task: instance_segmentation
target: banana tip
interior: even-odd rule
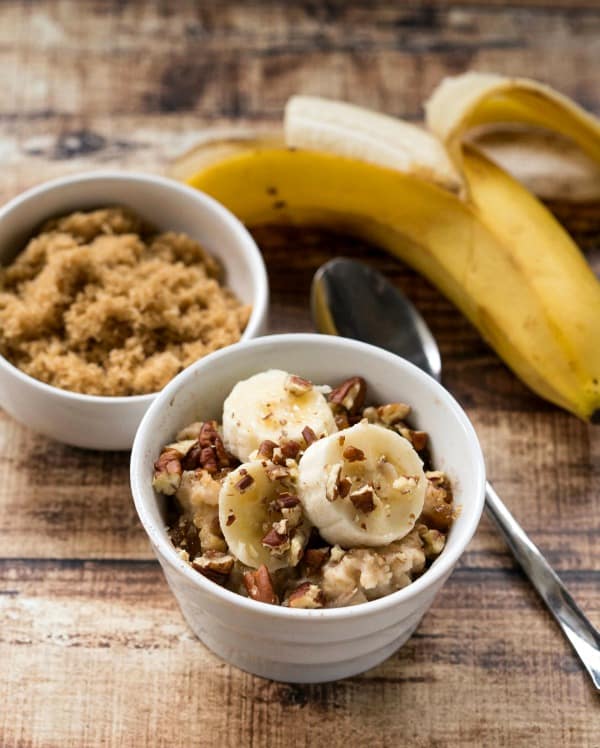
[[[600,408],[594,411],[591,415],[590,420],[592,424],[599,424],[600,426]]]

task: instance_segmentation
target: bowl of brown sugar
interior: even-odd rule
[[[262,257],[252,237],[234,215],[209,196],[168,179],[144,174],[97,171],[52,181],[23,193],[0,209],[0,405],[18,420],[37,431],[67,444],[94,449],[130,449],[137,426],[155,394],[184,368],[213,351],[262,334],[268,305],[268,282]]]

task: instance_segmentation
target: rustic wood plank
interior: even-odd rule
[[[289,686],[256,679],[221,662],[201,646],[186,627],[150,551],[129,497],[127,454],[86,452],[51,443],[0,414],[0,654],[3,668],[0,744],[9,746],[186,745],[260,746],[315,745],[515,746],[595,746],[600,729],[597,700],[570,649],[486,519],[417,634],[399,654],[365,676],[320,686]],[[92,168],[121,168],[157,172],[210,128],[274,126],[290,93],[314,93],[343,98],[417,121],[422,118],[422,103],[444,75],[475,69],[539,77],[600,114],[600,6],[596,0],[503,2],[474,0],[281,2],[97,0],[93,3],[7,0],[0,4],[0,201],[44,179]],[[441,344],[445,382],[464,405],[478,430],[496,488],[550,559],[594,622],[600,625],[600,441],[597,431],[535,397],[503,366],[465,319],[428,283],[394,259],[363,243],[321,232],[262,229],[255,233],[268,265],[272,291],[270,326],[272,332],[310,330],[307,293],[315,267],[336,253],[364,259],[386,273],[415,301]],[[553,203],[551,208],[577,240],[600,275],[600,206]]]
[[[408,645],[383,665],[361,677],[317,686],[289,686],[256,679],[222,663],[195,640],[176,608],[157,565],[85,562],[61,563],[0,563],[0,657],[15,675],[4,687],[0,727],[4,745],[83,746],[153,745],[288,746],[291,739],[298,746],[359,744],[388,745],[398,741],[419,746],[505,746],[594,745],[600,723],[596,700],[567,645],[525,582],[513,573],[457,571]],[[591,614],[600,617],[600,589],[591,576],[577,573],[568,579],[575,594],[588,600]],[[456,720],[457,709],[465,718]]]
[[[3,3],[0,30],[0,60],[6,89],[0,103],[0,117],[18,120],[81,117],[88,121],[97,116],[190,111],[207,118],[237,117],[277,119],[290,91],[345,98],[410,119],[421,119],[423,102],[444,75],[470,69],[493,70],[513,75],[527,73],[545,80],[591,109],[600,112],[600,94],[595,73],[599,50],[600,7],[575,3],[569,13],[523,5],[510,9],[484,4],[473,7],[466,3],[388,3],[334,2],[324,5],[309,3],[220,3],[100,2],[88,5],[85,12],[73,13],[71,3],[22,3],[14,1]]]

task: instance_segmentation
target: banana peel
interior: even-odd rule
[[[509,366],[535,393],[585,419],[600,420],[600,285],[574,243],[548,211],[525,188],[473,147],[461,144],[468,118],[458,118],[441,134],[456,165],[453,173],[444,161],[440,178],[433,178],[431,161],[422,169],[385,166],[385,148],[372,158],[356,157],[347,145],[341,154],[334,138],[316,137],[306,147],[301,128],[294,136],[293,148],[281,136],[229,138],[206,142],[175,164],[170,173],[221,201],[249,226],[283,223],[300,226],[317,225],[353,234],[386,249],[429,278],[466,315]],[[595,153],[590,132],[586,141],[588,152]],[[477,97],[469,96],[464,111],[469,111]],[[580,120],[570,129],[585,130]],[[490,108],[485,116],[491,121]]]
[[[573,101],[544,84],[525,78],[510,78],[494,74],[471,72],[454,77],[446,78],[433,93],[425,106],[427,127],[445,144],[450,157],[460,165],[462,146],[468,133],[479,126],[517,123],[544,129],[561,135],[574,142],[596,163],[600,163],[600,121],[580,107]]]

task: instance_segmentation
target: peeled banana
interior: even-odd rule
[[[538,394],[585,419],[600,420],[600,286],[580,252],[552,215],[522,186],[473,147],[456,146],[469,118],[458,119],[439,135],[447,140],[453,160],[439,154],[439,140],[406,122],[393,129],[394,120],[334,102],[293,97],[286,112],[286,137],[244,138],[206,142],[175,165],[172,174],[219,199],[249,226],[281,222],[296,225],[319,225],[351,233],[385,248],[425,275],[462,310],[517,375]],[[572,134],[591,155],[600,157],[600,139],[594,144],[596,122],[590,116],[562,107],[560,132]],[[430,120],[440,123],[453,97],[433,98],[429,111]],[[553,101],[537,119],[550,123],[558,105]],[[405,149],[406,154],[392,162],[388,153]],[[494,117],[495,105],[485,111],[488,121]],[[523,105],[511,107],[525,120]],[[536,97],[529,91],[525,100],[530,104]],[[474,98],[464,95],[469,107]]]
[[[409,534],[423,508],[427,483],[421,460],[409,441],[390,429],[378,425],[362,422],[312,443],[304,453],[299,465],[298,491],[304,508],[312,524],[318,527],[321,535],[328,542],[346,547],[386,545]]]
[[[308,427],[316,438],[330,434],[337,430],[333,414],[324,396],[308,381],[280,370],[268,370],[237,383],[225,401],[223,413],[223,434],[226,448],[242,461],[249,459],[252,453],[267,439],[277,444],[285,440],[295,442],[302,448],[304,441],[303,431]]]

